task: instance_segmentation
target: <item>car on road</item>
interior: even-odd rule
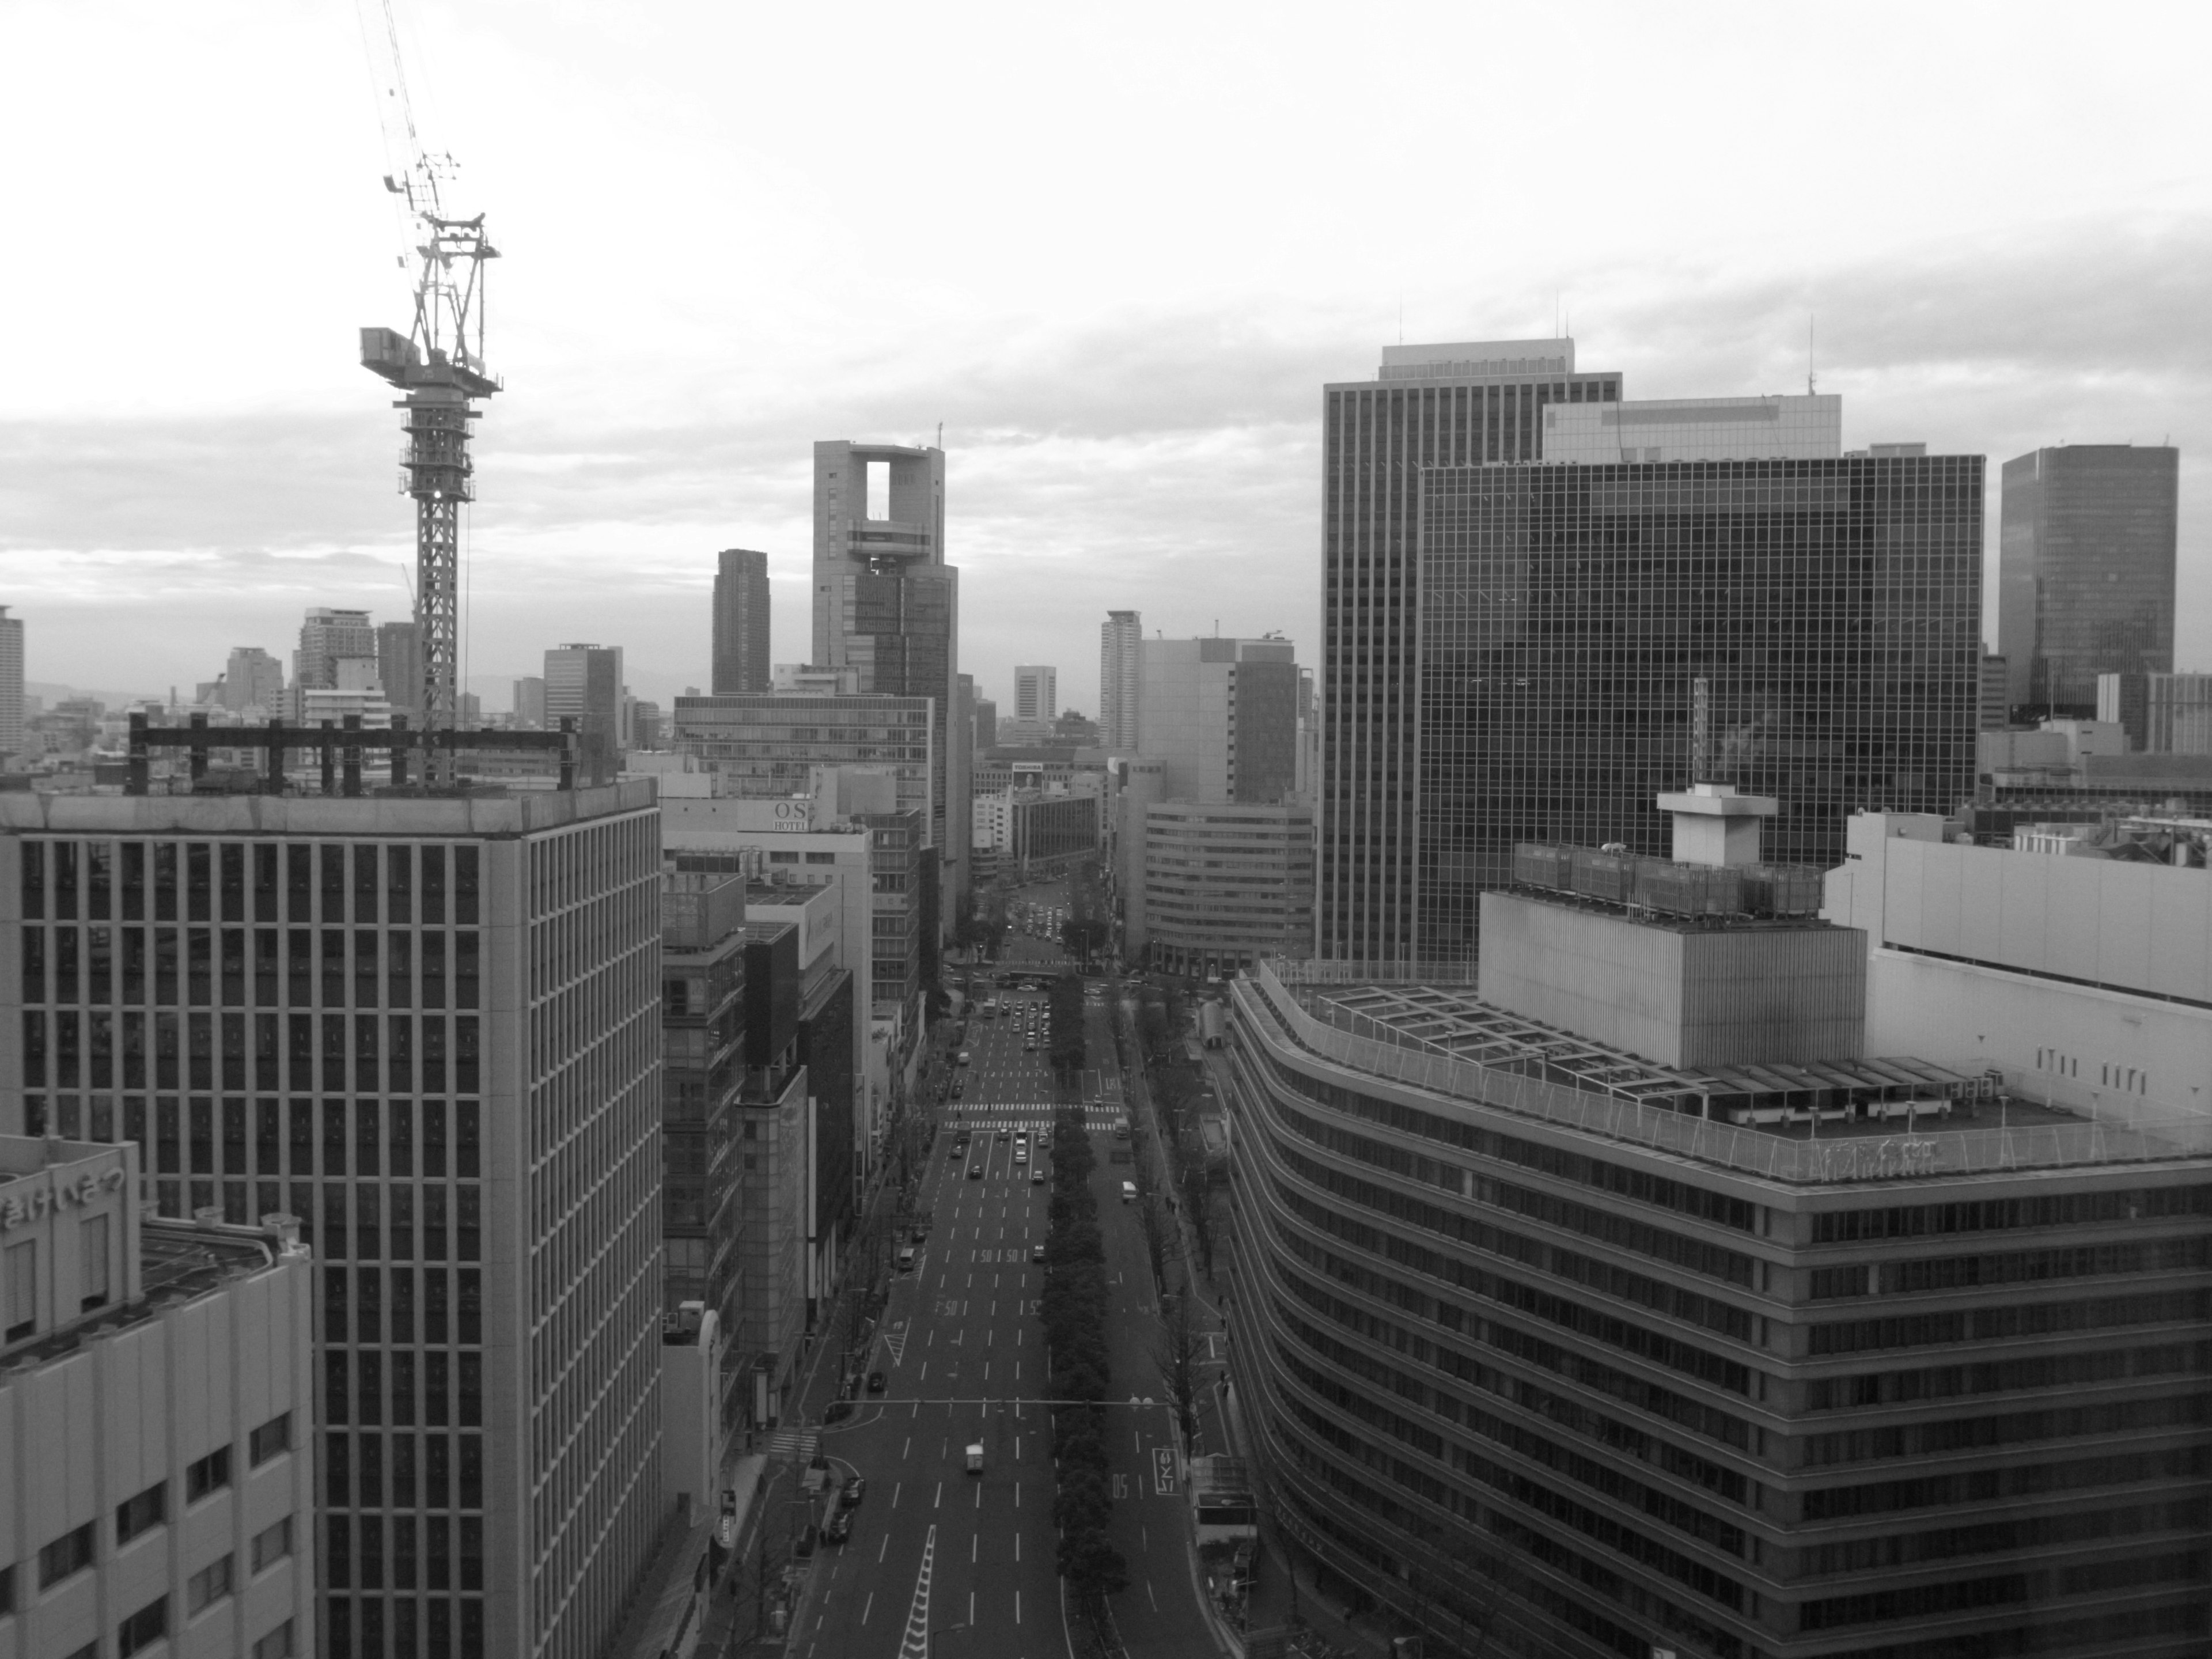
[[[968,1174],[968,1178],[971,1180],[981,1180],[983,1176],[983,1166],[980,1164],[970,1165]]]
[[[841,1545],[848,1541],[852,1532],[853,1518],[849,1513],[840,1511],[832,1516],[823,1534],[826,1541]]]
[[[1002,1127],[998,1131],[997,1139],[1000,1140],[1006,1140],[1010,1136],[1011,1133],[1009,1129]]]
[[[869,1372],[866,1381],[866,1391],[870,1394],[883,1394],[887,1387],[887,1377],[885,1372],[879,1369]]]
[[[839,1493],[838,1506],[841,1510],[848,1510],[858,1506],[865,1498],[866,1482],[863,1477],[855,1474],[845,1483]]]
[[[1031,1184],[1043,1184],[1046,1179],[1045,1171],[1041,1167],[1032,1170],[1031,1178]]]
[[[841,1398],[830,1402],[823,1410],[823,1421],[826,1424],[840,1422],[852,1414],[854,1408],[851,1401]]]
[[[1044,1244],[1039,1243],[1032,1246],[1030,1258],[1032,1262],[1042,1263],[1046,1258],[1046,1248]]]

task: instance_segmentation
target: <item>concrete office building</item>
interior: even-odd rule
[[[280,716],[285,710],[283,665],[272,655],[260,647],[234,647],[229,653],[223,675],[222,705],[235,712],[258,708],[264,719]]]
[[[1140,614],[1134,611],[1111,611],[1102,629],[1099,714],[1100,745],[1110,750],[1133,751],[1139,747],[1138,691],[1139,678],[1139,647],[1143,637]]]
[[[514,725],[521,729],[544,729],[545,723],[545,682],[542,677],[520,677],[513,681],[511,710]]]
[[[1055,666],[1018,664],[1014,670],[1015,687],[1013,718],[1019,720],[1052,722],[1058,714]]]
[[[316,687],[332,688],[341,684],[339,662],[350,659],[376,663],[379,654],[376,633],[368,611],[316,607],[307,611],[293,663],[293,683],[301,690]]]
[[[716,1315],[720,1329],[734,1332],[740,1320],[735,1209],[739,1136],[736,1115],[744,1048],[745,884],[742,875],[664,871],[661,880],[661,1022],[664,1059],[662,1150],[663,1307],[672,1316],[691,1302]]]
[[[1169,800],[1141,807],[1142,860],[1125,886],[1123,948],[1127,957],[1162,972],[1202,977],[1230,974],[1267,957],[1310,956],[1313,940],[1314,817],[1310,805]]]
[[[22,618],[8,616],[8,606],[0,605],[0,760],[21,753],[25,746],[26,727],[24,633]]]
[[[411,621],[381,623],[376,630],[378,679],[392,709],[417,722],[422,702],[422,669],[416,624]]]
[[[1421,468],[1538,461],[1542,456],[1542,411],[1554,405],[1620,401],[1620,375],[1576,372],[1573,341],[1559,339],[1385,347],[1376,378],[1323,387],[1323,529],[1321,767],[1317,927],[1322,955],[1354,958],[1403,958],[1413,944],[1412,841],[1416,743],[1419,491]]]
[[[2094,715],[2098,675],[2163,673],[2173,671],[2179,452],[2169,446],[2074,445],[2044,448],[2005,462],[2002,471],[1996,651],[2007,659],[2009,695],[2016,719]]]
[[[319,1652],[367,1658],[597,1655],[610,1638],[665,1517],[657,1483],[659,1239],[659,823],[647,784],[501,798],[0,797],[0,1114],[134,1141],[163,1216],[295,1214],[317,1261]]]
[[[2009,711],[2008,669],[2004,657],[1984,653],[1981,659],[1978,713],[1978,730],[1984,732],[2003,730],[2010,724]]]
[[[738,697],[678,697],[673,703],[673,745],[713,780],[718,794],[757,799],[794,799],[811,796],[817,775],[829,769],[861,768],[885,772],[895,779],[897,807],[929,811],[937,757],[941,748],[933,700],[917,697],[772,692]]]
[[[1552,403],[1542,410],[1541,459],[1557,463],[1601,464],[1797,459],[1829,459],[1841,456],[1841,398],[1833,394],[1729,398],[1626,400],[1612,403]]]
[[[1279,803],[1296,791],[1298,678],[1294,645],[1280,639],[1202,638],[1140,641],[1139,697],[1139,753],[1164,763],[1170,797],[1190,801]]]
[[[623,649],[575,642],[544,653],[544,725],[556,731],[564,718],[574,720],[580,738],[580,780],[589,786],[612,782],[622,765],[621,702],[623,693]]]
[[[985,751],[997,746],[998,711],[996,702],[978,696],[974,705],[973,747],[972,752],[979,761]]]
[[[146,1651],[248,1659],[314,1655],[315,1609],[312,1265],[289,1229],[155,1220],[141,1216],[137,1147],[13,1133],[0,1141],[0,1651],[11,1658]]]
[[[790,923],[745,923],[745,1005],[743,1085],[740,1094],[738,1220],[743,1322],[733,1335],[732,1370],[750,1379],[750,1423],[761,1427],[788,1410],[809,1317],[808,1274],[816,1115],[811,1109],[806,1071],[798,1054],[798,929]]]
[[[1777,859],[1824,866],[1842,860],[1844,817],[1861,806],[1947,811],[1972,792],[1979,690],[1982,467],[1979,457],[1431,467],[1421,474],[1416,695],[1394,717],[1418,734],[1409,815],[1398,819],[1385,880],[1330,887],[1328,837],[1358,817],[1324,817],[1321,929],[1324,956],[1365,939],[1395,959],[1451,964],[1475,959],[1480,891],[1509,882],[1514,844],[1540,839],[1658,854],[1666,833],[1653,798],[1683,778],[1724,783],[1783,802],[1768,840]],[[1354,869],[1359,851],[1344,844],[1336,868]]]
[[[836,441],[814,445],[813,665],[855,671],[862,693],[929,700],[937,746],[932,757],[926,843],[939,854],[940,915],[950,917],[967,903],[969,778],[973,753],[969,727],[958,719],[958,570],[946,562],[944,514],[945,459],[941,450]]]
[[[1532,845],[1528,881],[1487,895],[1482,988],[1372,976],[1353,964],[1265,964],[1232,984],[1231,1424],[1261,1476],[1278,1532],[1334,1586],[1369,1595],[1433,1655],[1590,1659],[1662,1651],[1747,1659],[1987,1653],[2182,1658],[2206,1641],[2204,1517],[2212,1492],[2203,1396],[2212,1365],[2212,1135],[2095,1123],[1929,1059],[1886,1058],[1851,1024],[1849,966],[1866,941],[1804,915],[1808,883],[1784,866],[1645,859]],[[1685,1051],[1669,1066],[1586,1027],[1642,1025]],[[1542,1021],[1486,1000],[1491,991],[1541,1001]]]
[[[990,850],[1000,874],[1017,874],[1024,879],[1065,869],[1071,864],[1096,854],[1100,848],[1101,798],[1095,789],[1078,793],[1010,790],[999,795],[978,795],[973,802],[975,847]]]
[[[732,548],[719,553],[713,599],[711,688],[716,696],[766,690],[770,688],[770,590],[765,552]]]
[[[2204,869],[2207,824],[2202,817],[2154,813],[2120,817],[2109,837],[2080,824],[2015,832],[2015,849],[1949,842],[1939,816],[1868,813],[1850,819],[1846,860],[1826,876],[1826,916],[1864,933],[1868,953],[1868,1028],[1876,1050],[1917,1052],[1957,1070],[1998,1070],[2012,1093],[2104,1122],[2212,1126],[2212,872]]]
[[[2153,673],[2142,677],[2142,748],[2148,753],[2212,756],[2212,674],[2193,673]],[[2100,677],[2100,687],[2106,678],[2124,682],[2130,677]],[[2114,718],[2103,713],[2100,698],[2100,719]]]

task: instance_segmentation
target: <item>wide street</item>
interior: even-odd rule
[[[819,1446],[839,1480],[857,1473],[867,1484],[848,1542],[823,1545],[787,1650],[798,1659],[922,1659],[933,1635],[934,1659],[1056,1659],[1074,1653],[1055,1572],[1051,1439],[1037,1306],[1044,1270],[1031,1254],[1046,1239],[1048,1185],[1033,1178],[1048,1153],[1054,1092],[1042,1032],[1044,994],[986,989],[979,974],[978,992],[1000,1000],[999,1017],[970,1016],[963,1085],[924,1167],[913,1269],[897,1273],[864,1370],[884,1373],[884,1393],[861,1395],[853,1415],[820,1429]],[[1211,1659],[1218,1650],[1197,1604],[1171,1419],[1153,1369],[1157,1310],[1134,1208],[1121,1202],[1128,1147],[1111,1134],[1121,1096],[1098,981],[1086,1008],[1091,1064],[1084,1083],[1111,1283],[1115,1397],[1140,1401],[1109,1409],[1106,1439],[1114,1455],[1115,1541],[1128,1559],[1132,1584],[1114,1603],[1115,1634],[1133,1659]],[[1001,969],[1058,957],[1057,946],[1016,934]],[[1024,1047],[1033,1008],[1039,1034],[1034,1051]],[[951,1156],[960,1129],[974,1136],[967,1153]],[[968,1448],[981,1444],[982,1469],[969,1471]]]

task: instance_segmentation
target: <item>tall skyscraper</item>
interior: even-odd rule
[[[386,696],[394,712],[406,714],[411,722],[418,721],[423,699],[422,668],[416,624],[410,620],[383,623],[376,629],[379,678]]]
[[[1783,803],[1766,843],[1775,860],[1826,866],[1842,862],[1846,819],[1857,807],[1945,812],[1972,791],[1979,702],[1983,461],[1978,456],[1432,468],[1420,475],[1417,682],[1399,721],[1416,739],[1408,822],[1371,850],[1394,871],[1400,916],[1382,938],[1394,959],[1462,963],[1474,959],[1480,890],[1510,883],[1515,842],[1625,843],[1634,853],[1662,854],[1667,831],[1654,798],[1686,781],[1728,783]],[[1361,939],[1359,889],[1329,890],[1324,940]]]
[[[1140,730],[1142,756],[1164,763],[1166,799],[1183,802],[1278,804],[1296,790],[1299,673],[1293,645],[1285,640],[1208,637],[1139,641],[1135,722]]]
[[[548,650],[544,656],[544,720],[548,729],[556,729],[562,718],[573,719],[580,735],[581,778],[594,784],[611,781],[621,763],[621,701],[623,695],[623,649],[578,643]]]
[[[1372,959],[1407,956],[1413,935],[1410,860],[1415,744],[1418,488],[1421,468],[1536,460],[1541,454],[1542,410],[1552,405],[1620,401],[1619,374],[1577,374],[1571,339],[1386,347],[1375,380],[1324,386],[1322,724],[1317,933],[1322,956]]]
[[[377,660],[379,654],[377,635],[368,611],[315,607],[307,611],[301,630],[299,647],[294,656],[293,680],[296,689],[335,688],[339,684],[337,662],[346,659]]]
[[[953,915],[966,902],[971,781],[961,769],[963,747],[949,740],[957,706],[958,572],[945,561],[944,526],[945,457],[939,449],[826,441],[814,446],[813,664],[819,667],[856,670],[863,693],[932,699],[939,744],[925,836],[941,860],[942,915]]]
[[[25,666],[23,621],[19,617],[9,617],[7,605],[0,605],[0,758],[14,755],[22,750],[25,735]]]
[[[714,591],[711,674],[713,696],[729,696],[769,690],[772,665],[770,662],[770,587],[765,552],[732,548],[720,552]]]
[[[314,1256],[319,1409],[295,1431],[319,1433],[322,1654],[580,1658],[605,1652],[667,1517],[659,1486],[660,1327],[659,834],[649,783],[500,799],[81,797],[61,831],[31,798],[0,795],[0,923],[33,969],[0,984],[0,1029],[22,1034],[1,1050],[0,1117],[82,1112],[137,1146],[161,1216],[295,1214]]]
[[[284,672],[280,661],[261,647],[234,647],[229,653],[223,676],[223,705],[235,711],[257,707],[271,717],[283,714],[284,704]]]
[[[1996,653],[2007,659],[2008,696],[2014,710],[2033,717],[2094,718],[2100,673],[2142,674],[2172,671],[2178,514],[2178,450],[2166,446],[2081,445],[2044,448],[2008,461],[2002,468]]]
[[[975,702],[974,749],[980,752],[997,746],[998,709],[994,700],[978,697]]]
[[[532,729],[543,728],[545,723],[545,680],[541,677],[520,677],[514,680],[511,698],[512,717],[518,726]]]
[[[1133,752],[1139,748],[1137,692],[1139,646],[1143,636],[1139,613],[1134,611],[1113,611],[1102,626],[1102,640],[1098,724],[1102,744],[1108,749]]]
[[[1014,669],[1015,688],[1013,719],[1051,722],[1057,716],[1056,668],[1050,665],[1018,665]]]

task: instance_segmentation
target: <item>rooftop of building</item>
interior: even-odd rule
[[[1575,343],[1570,336],[1549,338],[1385,345],[1376,378],[1382,380],[1437,379],[1518,379],[1575,374]]]
[[[1403,965],[1280,960],[1263,963],[1249,976],[1246,1005],[1265,1010],[1291,1042],[1327,1060],[1470,1107],[1497,1110],[1718,1168],[1794,1185],[2185,1161],[2212,1166],[2212,1123],[2135,1125],[2090,1119],[1998,1092],[1991,1079],[1966,1076],[1911,1057],[1678,1070],[1484,1004],[1466,983],[1410,975]]]
[[[225,836],[371,836],[505,837],[547,830],[584,821],[652,807],[657,799],[651,779],[564,791],[475,792],[464,795],[379,794],[354,797],[238,795],[123,795],[0,793],[0,833]]]

